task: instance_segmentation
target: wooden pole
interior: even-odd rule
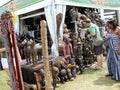
[[[47,38],[47,33],[46,22],[47,21],[43,20],[40,22],[41,30],[40,29],[41,33],[42,45],[43,62],[44,64],[44,70],[45,74],[44,72],[45,80],[45,90],[51,90],[51,79],[52,81],[50,74],[49,64],[48,57],[48,51]]]

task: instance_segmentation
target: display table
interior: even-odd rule
[[[38,88],[38,90],[40,90],[41,89],[40,81],[41,77],[40,74],[38,73],[40,69],[42,69],[44,65],[42,63],[34,66],[34,65],[23,65],[23,66],[21,66],[21,71],[22,71],[23,80],[24,82],[27,83],[27,86],[29,86],[30,87],[30,85],[36,85],[37,88]],[[29,85],[28,84],[29,84]],[[32,87],[32,86],[31,86]]]

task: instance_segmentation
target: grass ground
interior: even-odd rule
[[[77,78],[72,81],[67,82],[64,84],[60,85],[60,87],[55,90],[120,90],[120,81],[111,80],[111,78],[109,77],[105,77],[106,71],[107,73],[106,64],[104,60],[103,64],[104,62],[104,68],[102,70],[98,70],[88,69],[84,72],[85,73],[81,75],[77,75]]]
[[[106,64],[104,61],[104,68],[101,70],[95,71],[97,70],[88,69],[84,72],[85,73],[81,75],[77,75],[77,78],[72,81],[66,82],[65,84],[61,84],[59,88],[56,88],[56,90],[120,90],[120,82],[112,80],[108,77],[105,77],[106,71],[107,71],[106,68]],[[7,80],[9,80],[9,79],[5,72],[4,71],[0,71],[0,90],[11,90],[7,84]]]
[[[0,70],[0,90],[13,90],[7,85],[7,81],[10,80],[8,76],[3,69],[1,72]]]

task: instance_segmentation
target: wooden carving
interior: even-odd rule
[[[57,37],[59,37],[59,32],[60,26],[62,21],[63,15],[64,14],[60,13],[56,15],[57,28]]]

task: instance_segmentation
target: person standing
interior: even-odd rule
[[[103,54],[103,50],[102,46],[103,48],[103,43],[101,43],[101,44],[96,46],[95,44],[94,46],[94,39],[97,37],[101,39],[101,42],[103,40],[100,33],[99,28],[97,25],[92,23],[90,19],[88,19],[84,22],[86,22],[86,26],[90,28],[89,29],[90,34],[87,35],[87,38],[90,38],[93,42],[93,51],[97,58],[97,66],[94,68],[98,70],[98,69],[102,69],[103,65],[102,66]]]
[[[118,24],[114,21],[112,20],[107,22],[107,26],[110,32],[110,34],[108,36],[108,47],[107,60],[108,74],[105,76],[111,76],[111,79],[120,80],[120,54],[119,56],[117,52],[118,48],[119,44],[120,46],[120,40],[118,32]]]

